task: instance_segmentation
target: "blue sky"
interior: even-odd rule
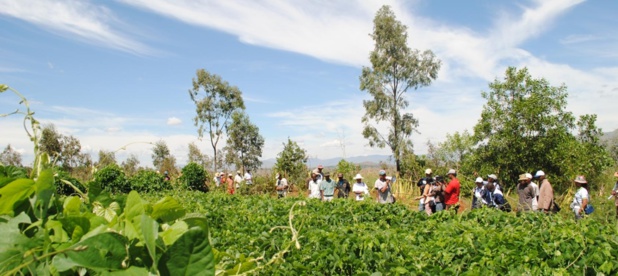
[[[114,1],[0,0],[0,82],[15,88],[28,98],[37,118],[44,123],[53,123],[62,134],[76,136],[81,142],[83,151],[91,153],[95,161],[99,150],[115,151],[119,163],[132,153],[137,154],[143,166],[151,166],[151,146],[142,142],[165,141],[180,165],[186,163],[189,142],[196,142],[205,154],[213,155],[208,140],[199,141],[192,120],[196,112],[187,92],[197,69],[203,68],[240,88],[245,99],[246,111],[266,140],[263,159],[275,157],[288,137],[297,142],[314,158],[379,154],[390,154],[387,149],[370,148],[361,134],[362,102],[368,94],[359,90],[359,77],[362,66],[369,66],[368,56],[374,44],[370,36],[374,14],[384,4],[391,5],[400,21],[407,25],[409,46],[420,50],[431,49],[443,63],[438,78],[431,86],[408,92],[409,110],[420,121],[419,132],[412,137],[416,153],[426,153],[427,141],[440,142],[449,133],[471,129],[478,120],[484,101],[480,95],[494,79],[502,77],[507,66],[528,67],[534,77],[545,77],[553,85],[567,84],[569,95],[568,110],[577,115],[593,113],[598,115],[598,125],[608,132],[618,128],[618,109],[614,107],[618,94],[618,1],[545,0],[529,1],[296,1],[118,0]],[[32,147],[25,134],[19,116],[0,118],[0,147],[10,144],[22,153],[25,164],[32,161]],[[0,96],[0,113],[8,113],[19,107],[17,97],[5,93]],[[135,143],[122,150],[118,150],[128,143]]]

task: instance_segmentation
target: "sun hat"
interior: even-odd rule
[[[429,168],[425,170],[425,174],[432,174],[432,170]]]
[[[489,173],[488,178],[491,178],[495,180],[496,178],[497,180],[497,176],[494,174],[490,174]]]
[[[483,183],[483,178],[479,177],[477,177],[475,181],[475,183]]]
[[[455,175],[456,174],[456,170],[452,169],[449,169],[448,173],[447,171],[447,175],[451,174]]]
[[[580,175],[576,177],[574,181],[574,182],[582,184],[587,184],[587,181],[583,175]]]
[[[231,173],[229,173],[228,176],[233,176],[233,174]]]
[[[545,176],[545,173],[541,170],[540,170],[536,172],[535,177],[537,178],[541,176]]]
[[[529,173],[525,173],[526,178],[528,179],[532,179],[533,178],[531,174]]]
[[[357,179],[363,179],[363,177],[359,174],[358,174],[354,177],[355,181]]]
[[[318,169],[314,169],[312,172],[312,173],[317,175],[318,173],[319,175],[319,170]]]
[[[527,179],[526,174],[520,174],[519,177],[518,181],[528,180]]]
[[[240,174],[242,172],[238,171],[237,170],[237,174]]]

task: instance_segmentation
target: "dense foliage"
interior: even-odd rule
[[[402,205],[380,205],[370,201],[360,202],[341,200],[325,203],[314,200],[307,201],[305,207],[297,206],[290,216],[290,208],[300,199],[290,198],[279,200],[264,196],[242,197],[213,193],[205,194],[184,193],[176,195],[189,210],[207,215],[214,248],[224,248],[227,256],[243,256],[258,263],[265,263],[282,249],[290,248],[283,258],[264,268],[263,275],[371,275],[377,271],[387,275],[512,275],[587,274],[604,273],[609,276],[618,273],[618,238],[615,234],[615,226],[588,219],[577,222],[570,216],[552,216],[530,213],[523,214],[505,213],[496,210],[484,209],[457,215],[445,211],[429,217]],[[287,231],[277,226],[289,225],[290,221],[298,234],[299,249],[295,249],[294,231]]]
[[[116,164],[113,164],[108,166],[101,169],[94,174],[94,182],[105,190],[114,193],[128,193],[131,189],[130,182],[126,178],[123,170]]]
[[[208,187],[204,183],[210,178],[207,173],[202,166],[195,163],[188,163],[182,170],[182,176],[178,179],[183,187],[189,190],[204,191],[204,192],[208,191]]]
[[[86,187],[77,179],[70,176],[70,174],[62,170],[57,170],[56,175],[54,178],[54,184],[56,191],[57,195],[67,195],[65,196],[76,195],[80,192],[86,192]]]
[[[140,170],[136,175],[130,178],[130,185],[131,189],[141,193],[147,192],[160,191],[167,190],[172,188],[171,184],[167,181],[164,180],[164,176],[160,174],[153,171],[147,170]]]
[[[276,162],[274,166],[274,170],[278,173],[282,173],[292,184],[299,184],[303,182],[305,178],[307,170],[306,162],[308,158],[306,150],[300,147],[297,142],[293,141],[288,137],[287,143],[283,143],[283,150],[277,155]]]

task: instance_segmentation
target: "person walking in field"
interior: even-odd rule
[[[279,172],[276,176],[276,189],[278,197],[278,198],[282,198],[286,196],[287,194],[288,188],[289,188],[287,179],[283,177],[284,176],[280,173]]]
[[[545,174],[542,170],[536,171],[535,177],[538,178],[541,183],[539,195],[538,206],[538,211],[548,213],[552,210],[553,205],[554,197],[553,189],[550,183],[546,178]]]
[[[540,195],[540,191],[539,187],[536,183],[532,181],[533,176],[529,173],[524,174],[526,175],[527,181],[534,191],[534,195],[535,195],[532,200],[532,209],[533,211],[537,211],[538,209],[538,200]]]
[[[236,189],[239,189],[241,184],[243,180],[243,176],[242,178],[241,173],[242,172],[238,171],[237,170],[236,175],[234,178],[234,181]]]
[[[312,173],[311,175],[311,179],[308,183],[308,196],[309,198],[313,198],[320,199],[321,197],[320,186],[320,182],[317,177],[317,173]]]
[[[230,173],[229,172],[228,177],[226,180],[227,190],[228,194],[229,194],[233,195],[235,192],[233,176],[234,175]]]
[[[447,176],[450,180],[444,191],[445,199],[446,210],[450,210],[452,207],[457,212],[459,208],[459,202],[460,188],[461,186],[459,181],[457,178],[457,173],[455,169],[450,169],[447,174]]]
[[[332,201],[334,196],[334,192],[336,187],[336,182],[330,178],[330,173],[325,171],[324,175],[324,179],[320,183],[320,194],[322,201]]]
[[[359,174],[357,174],[354,178],[356,182],[354,184],[352,188],[352,192],[356,195],[356,201],[360,201],[364,200],[365,195],[369,195],[369,190],[367,185],[362,181],[363,177]]]
[[[473,197],[472,204],[472,209],[477,209],[482,207],[482,206],[487,204],[488,203],[484,200],[485,196],[486,190],[483,184],[484,180],[483,181],[482,177],[477,177],[475,181],[476,186],[475,187],[472,192]]]
[[[573,211],[575,215],[576,220],[581,219],[585,213],[586,208],[590,203],[590,197],[588,189],[588,183],[584,176],[580,175],[575,178],[574,183],[578,189],[570,206]]]
[[[616,180],[616,184],[614,184],[614,188],[612,190],[612,195],[614,198],[614,205],[616,205],[616,219],[618,219],[618,180]],[[614,177],[618,178],[618,172],[615,172],[614,175]]]
[[[246,185],[251,186],[253,183],[252,175],[251,173],[251,169],[247,169],[243,177],[244,180]]]
[[[391,192],[390,181],[391,180],[388,180],[386,176],[386,172],[384,170],[380,170],[379,173],[379,177],[376,181],[374,187],[378,192],[378,202],[384,204],[390,203],[394,203],[394,200]]]
[[[338,173],[337,178],[338,176],[337,185],[337,191],[338,198],[347,198],[351,189],[350,183],[344,178],[342,173]]]
[[[532,206],[533,200],[536,196],[533,188],[529,185],[530,183],[527,178],[526,174],[519,175],[518,194],[519,198],[517,211],[521,212],[528,211],[532,211]]]

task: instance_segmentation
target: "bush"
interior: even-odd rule
[[[153,171],[147,170],[141,170],[130,179],[130,185],[131,189],[140,192],[144,192],[161,191],[171,189],[171,186],[169,182],[164,180],[163,176]]]
[[[54,177],[54,184],[56,191],[57,195],[63,195],[68,196],[77,194],[76,190],[71,186],[63,182],[62,180],[68,181],[82,192],[86,193],[87,192],[85,187],[80,181],[75,178],[70,176],[67,172],[58,169],[57,173],[57,177]]]
[[[208,191],[208,187],[205,185],[205,181],[210,178],[208,174],[204,169],[204,168],[196,163],[192,162],[185,166],[182,170],[182,176],[178,179],[183,187],[189,190],[196,190],[206,192]]]
[[[94,176],[95,178],[94,182],[100,185],[101,188],[112,193],[128,193],[131,189],[129,182],[128,182],[122,169],[116,164],[111,164],[96,172]]]

